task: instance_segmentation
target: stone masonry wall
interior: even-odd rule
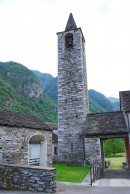
[[[100,139],[98,138],[85,138],[85,155],[86,163],[92,165],[95,163],[101,163],[101,152],[100,143]]]
[[[18,127],[0,126],[0,152],[2,155],[3,159],[3,163],[14,164],[23,164],[27,165],[28,163],[28,157],[29,152],[28,148],[29,146],[29,142],[30,138],[34,135],[43,135],[47,140],[47,165],[50,166],[51,166],[52,162],[52,133],[51,131],[39,130],[26,128]]]
[[[11,190],[16,190],[35,191],[48,193],[52,193],[56,192],[56,170],[52,168],[46,168],[25,166],[7,165],[1,165],[0,168],[0,189]]]
[[[63,32],[58,34],[58,150],[58,154],[59,160],[69,162],[75,162],[83,164],[84,156],[84,150],[83,139],[79,138],[82,131],[82,127],[86,120],[86,116],[88,112],[87,84],[86,75],[85,49],[84,46],[84,39],[80,28],[75,29],[77,30],[68,31],[73,34],[73,48],[69,48],[69,49],[65,47],[65,36],[68,32]]]

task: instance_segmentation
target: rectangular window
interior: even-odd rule
[[[73,143],[71,143],[71,153],[73,153]]]
[[[54,154],[57,154],[57,147],[54,147]]]

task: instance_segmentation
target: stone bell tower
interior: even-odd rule
[[[84,143],[82,138],[80,137],[84,123],[85,123],[88,110],[87,83],[86,69],[85,48],[85,40],[81,28],[77,28],[77,27],[72,14],[70,14],[65,30],[65,31],[57,33],[58,37],[58,160],[68,162],[79,164],[83,164],[85,158],[84,151]]]

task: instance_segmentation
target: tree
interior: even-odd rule
[[[116,153],[120,153],[124,152],[125,148],[124,147],[124,140],[121,138],[117,138],[115,139],[109,139],[104,141],[104,147],[105,157],[112,156],[110,155],[115,155]]]

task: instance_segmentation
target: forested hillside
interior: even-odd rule
[[[13,62],[0,62],[0,108],[5,109],[10,109],[26,113],[35,115],[46,121],[57,122],[57,107],[55,101],[54,101],[47,96],[43,91],[38,79],[34,73],[23,65]]]
[[[106,97],[102,94],[92,89],[88,91],[89,99],[89,104],[90,112],[94,113],[95,112],[109,112],[119,110],[119,100],[117,99],[116,98],[116,102],[112,102]],[[34,72],[38,78],[45,93],[52,98],[52,99],[57,101],[57,76],[55,79],[52,75],[39,72],[40,71],[34,71]]]
[[[56,101],[57,101],[57,93],[58,89],[57,86],[57,81],[58,81],[57,77],[54,78],[51,74],[43,73],[40,72],[36,70],[33,71],[38,78],[45,93],[51,98]]]
[[[32,71],[27,68],[24,66],[18,63],[12,62],[0,62],[0,108],[5,109],[10,109],[30,114],[36,115],[46,121],[57,122],[57,76],[55,79],[52,75],[48,74],[41,73],[38,71]],[[113,108],[115,108],[112,102],[102,94],[93,90],[89,90],[89,98],[90,112],[103,112],[116,110]]]
[[[97,102],[95,103],[99,105],[98,106],[102,108],[102,111],[100,112],[110,112],[114,110],[114,106],[113,105],[109,100],[109,99],[102,94],[92,89],[88,91],[89,98],[90,100],[91,99],[95,102]],[[93,109],[92,105],[91,100],[90,101],[90,108],[91,112],[99,112],[97,111],[94,109]]]

